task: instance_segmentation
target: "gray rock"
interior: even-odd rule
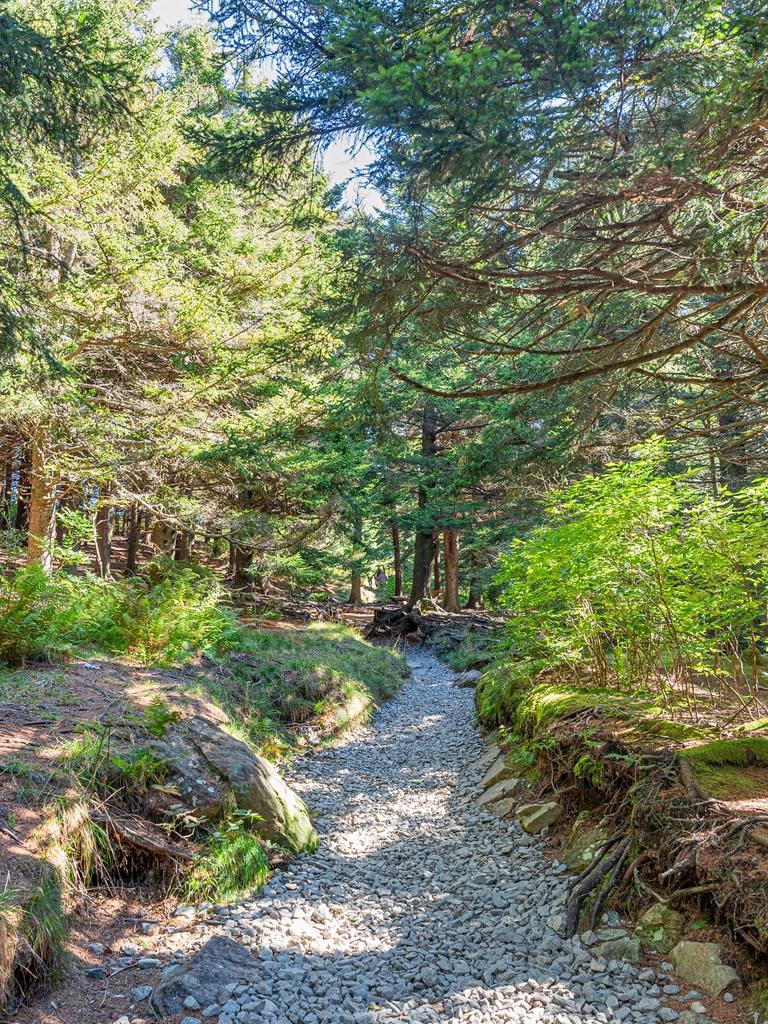
[[[609,940],[596,947],[596,953],[606,961],[615,960],[625,960],[636,963],[642,962],[643,958],[642,946],[639,940],[625,937]]]
[[[576,835],[569,843],[561,858],[570,870],[577,874],[591,864],[600,845],[609,838],[608,830],[601,827],[587,828],[581,824]]]
[[[718,944],[712,943],[681,941],[669,953],[669,957],[678,973],[685,981],[713,995],[719,995],[732,984],[738,981],[738,975],[732,967],[722,964]]]
[[[223,980],[239,983],[253,982],[257,971],[258,963],[246,949],[232,939],[216,936],[209,940],[199,952],[164,975],[152,994],[151,1005],[162,1015],[179,1014],[185,1008],[184,1001],[189,995],[193,996],[200,1006],[208,1007],[213,1003]]]
[[[478,806],[483,807],[487,806],[501,800],[511,797],[520,792],[524,789],[524,785],[520,779],[514,777],[501,780],[489,788],[478,798]]]
[[[484,777],[481,784],[484,789],[491,787],[500,782],[507,779],[514,778],[516,775],[515,769],[507,763],[505,756],[501,756],[493,763]]]
[[[180,1024],[201,1024],[200,1018],[190,1016],[186,1016],[181,1020]]]
[[[545,828],[555,823],[560,817],[564,810],[563,806],[556,802],[547,802],[538,804],[526,804],[517,808],[516,817],[522,828],[528,833],[534,835],[538,834]]]
[[[152,992],[152,986],[148,985],[142,985],[134,988],[131,992],[131,999],[135,1002],[140,1002],[148,998]]]
[[[481,671],[475,669],[464,672],[457,676],[453,684],[456,688],[475,688],[480,680],[482,673]]]
[[[678,1015],[677,1024],[712,1024],[710,1018],[705,1014],[701,1014],[691,1010],[685,1010]]]
[[[253,811],[262,817],[256,828],[265,839],[287,847],[296,852],[314,850],[318,844],[318,838],[304,803],[283,780],[269,761],[255,753],[248,745],[232,736],[214,723],[196,714],[187,724],[188,738],[211,766],[226,779],[234,795],[238,808]]]

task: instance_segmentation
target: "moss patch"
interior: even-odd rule
[[[725,766],[744,767],[752,765],[768,766],[768,739],[755,737],[751,739],[720,740],[690,748],[680,754],[695,768],[702,766]]]
[[[765,792],[768,781],[768,740],[756,737],[748,739],[720,740],[687,749],[680,754],[690,765],[697,780],[704,790],[715,798],[746,799]]]

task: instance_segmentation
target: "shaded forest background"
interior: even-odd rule
[[[83,588],[126,576],[151,589],[177,564],[213,570],[245,601],[372,599],[402,595],[409,609],[430,598],[450,612],[486,605],[511,612],[510,641],[538,668],[553,660],[631,679],[727,669],[756,678],[764,634],[765,313],[765,19],[757,6],[703,2],[581,5],[303,4],[202,3],[199,23],[160,34],[139,3],[13,1],[1,21],[2,324],[0,499],[7,607],[17,607],[26,580],[44,603],[44,577],[63,573]],[[376,159],[366,173],[382,198],[383,213],[350,209],[318,169],[318,153],[338,138],[369,146]]]

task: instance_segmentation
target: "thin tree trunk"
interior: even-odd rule
[[[177,561],[188,561],[191,557],[193,538],[193,534],[185,530],[180,530],[177,536],[175,556]]]
[[[448,529],[443,532],[443,544],[445,571],[445,585],[443,606],[449,613],[456,613],[460,611],[459,594],[459,531],[455,529]]]
[[[362,604],[362,574],[361,563],[357,556],[361,549],[363,537],[363,525],[361,520],[357,518],[353,521],[353,532],[352,541],[353,547],[352,556],[351,584],[349,602],[356,605]]]
[[[465,607],[470,610],[476,609],[482,606],[482,593],[480,585],[479,571],[480,567],[480,560],[474,549],[470,554],[470,566],[469,593],[467,602]]]
[[[137,557],[139,546],[142,512],[136,504],[132,504],[126,511],[128,529],[127,535],[125,575],[132,576],[136,574],[137,564]]]
[[[27,531],[29,524],[30,472],[30,460],[29,447],[27,443],[21,442],[19,446],[18,479],[16,494],[16,509],[14,526],[17,531]]]
[[[113,524],[112,507],[109,502],[110,492],[109,487],[101,487],[99,495],[99,504],[97,508],[95,527],[96,551],[99,574],[103,579],[111,578],[111,557]]]
[[[66,530],[63,521],[57,518],[55,524],[55,541],[57,546],[62,547],[66,538]],[[58,498],[58,511],[71,507],[72,499],[72,494],[70,490]]]
[[[235,560],[233,577],[232,577],[234,589],[247,593],[252,592],[253,580],[250,571],[253,560],[253,549],[239,546],[235,546]]]
[[[8,530],[11,526],[11,515],[13,484],[14,454],[14,447],[11,437],[6,435],[3,440],[2,450],[3,468],[2,501],[0,505],[0,529]]]
[[[30,565],[40,565],[49,576],[53,570],[53,547],[55,536],[55,520],[57,492],[57,480],[46,465],[43,449],[36,439],[32,441],[31,448],[29,507],[29,531],[26,562]]]
[[[238,545],[235,546],[232,579],[233,585],[236,590],[244,592],[248,595],[252,594],[253,586],[253,578],[250,571],[253,563],[254,552],[252,547]],[[241,511],[248,511],[253,508],[254,494],[251,489],[246,488],[240,491],[238,503]],[[232,558],[232,551],[229,556]]]
[[[433,532],[433,547],[434,551],[433,572],[433,594],[438,594],[441,590],[441,573],[440,556],[439,531]]]
[[[431,532],[416,532],[414,540],[414,559],[411,588],[406,607],[410,612],[427,593],[435,550],[434,536]],[[438,419],[437,409],[428,406],[424,408],[422,424],[422,455],[430,460],[435,455]],[[428,504],[428,492],[422,480],[418,488],[418,505],[421,510]]]
[[[392,537],[394,560],[394,597],[402,597],[402,564],[400,544],[400,532],[398,526],[392,526]]]

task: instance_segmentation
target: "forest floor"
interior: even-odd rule
[[[665,1020],[703,1001],[711,1019],[724,1024],[746,1019],[741,1004],[709,999],[678,982],[652,953],[641,966],[596,967],[592,952],[563,937],[557,923],[565,878],[557,864],[574,822],[595,824],[607,805],[631,813],[627,795],[639,767],[632,750],[652,750],[656,756],[702,745],[721,733],[729,715],[725,707],[667,735],[669,719],[641,708],[606,707],[602,692],[574,705],[571,691],[547,725],[551,738],[542,746],[530,737],[507,744],[523,773],[538,758],[539,798],[562,800],[568,812],[542,842],[475,805],[476,761],[485,744],[474,724],[473,692],[451,687],[455,674],[419,643],[407,648],[416,677],[392,700],[402,681],[394,681],[390,654],[371,648],[341,624],[261,621],[247,652],[235,651],[220,665],[199,658],[180,668],[148,667],[105,657],[77,658],[66,664],[27,667],[0,675],[0,873],[33,878],[40,864],[39,835],[62,793],[58,769],[62,753],[86,731],[141,718],[154,703],[195,714],[217,702],[256,747],[275,760],[281,758],[313,814],[322,838],[321,852],[278,874],[261,894],[226,908],[176,916],[179,900],[166,883],[143,870],[80,893],[73,903],[66,968],[53,987],[7,1018],[20,1024],[110,1024],[127,1012],[129,1021],[155,1018],[140,991],[156,984],[164,965],[193,953],[211,934],[234,934],[242,941],[274,949],[277,967],[266,967],[254,999],[268,998],[277,1009],[258,1021],[367,1024],[386,1019],[491,1022],[541,1020],[588,1024],[613,1019],[642,1024]],[[736,823],[768,813],[765,764],[703,765],[695,776],[713,790],[725,785],[716,804],[718,822]],[[741,882],[752,880],[758,899],[766,875],[758,825],[728,863]],[[726,932],[693,901],[686,913],[690,939],[720,942]],[[468,634],[451,660],[464,665],[487,659],[482,636]],[[573,776],[573,757],[599,759],[613,743],[604,778]],[[300,981],[302,1016],[296,1017],[284,979]],[[727,941],[728,954],[742,969],[745,953]],[[620,902],[621,912],[635,918],[643,908]],[[381,706],[371,727],[362,725],[374,705]],[[369,622],[371,608],[350,614]],[[703,847],[700,870],[709,867]]]
[[[294,763],[291,782],[315,813],[322,848],[278,872],[261,891],[227,905],[169,917],[170,907],[138,898],[120,905],[122,928],[105,931],[95,919],[77,933],[81,967],[64,983],[11,1018],[23,1024],[111,1024],[125,1013],[129,1021],[154,1019],[146,1000],[131,996],[138,986],[155,986],[165,965],[185,959],[214,935],[230,936],[256,953],[252,978],[237,990],[226,976],[212,1002],[235,999],[218,1021],[249,1020],[274,1024],[373,1024],[378,1021],[595,1024],[613,1019],[652,1024],[684,1014],[702,1024],[695,1011],[705,1007],[710,1020],[727,1024],[746,1019],[739,1004],[708,998],[676,978],[662,956],[650,952],[643,963],[600,960],[586,943],[561,937],[568,874],[557,859],[558,840],[534,838],[476,804],[476,786],[485,769],[479,761],[487,743],[473,724],[472,692],[451,686],[456,675],[424,647],[408,651],[414,676],[368,725],[350,731],[340,741]],[[86,947],[95,939],[126,959],[127,971],[104,979],[83,979],[83,968],[101,959]],[[601,929],[614,937],[632,927],[611,912]],[[138,968],[137,950],[157,960],[156,966]]]

